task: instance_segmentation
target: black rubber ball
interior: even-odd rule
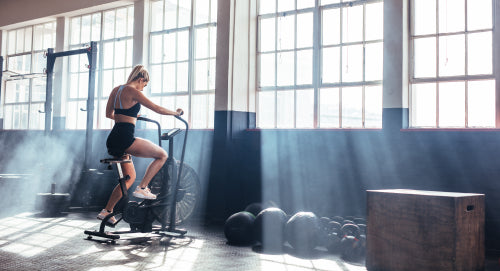
[[[243,212],[238,212],[230,216],[226,221],[224,227],[224,234],[228,241],[228,244],[237,245],[248,245],[253,243],[253,224],[255,220],[255,216],[250,212],[242,211]]]

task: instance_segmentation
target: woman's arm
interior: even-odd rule
[[[133,93],[133,99],[135,100],[146,107],[159,114],[166,115],[177,115],[177,116],[181,115],[182,110],[178,109],[177,111],[173,111],[165,108],[154,103],[150,100],[140,91],[134,89]]]
[[[111,93],[108,99],[106,107],[106,117],[114,120],[114,97],[116,94],[116,87]]]

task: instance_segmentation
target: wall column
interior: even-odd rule
[[[383,63],[383,129],[395,129],[408,128],[409,122],[408,95],[408,34],[409,30],[408,25],[409,16],[408,12],[409,8],[409,0],[384,0],[384,41],[383,50],[384,54]]]
[[[231,212],[229,202],[234,202],[233,198],[240,197],[234,191],[240,191],[238,181],[232,178],[234,172],[233,161],[235,141],[240,140],[247,128],[255,128],[255,99],[256,25],[256,0],[245,1],[229,0],[218,0],[217,31],[216,83],[215,100],[214,134],[213,151],[207,203],[207,214],[212,218],[216,215]]]

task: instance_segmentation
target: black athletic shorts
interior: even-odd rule
[[[120,122],[115,124],[107,139],[106,144],[109,154],[115,157],[120,157],[125,154],[125,150],[130,147],[135,140],[134,134],[135,130],[135,125],[131,123]]]

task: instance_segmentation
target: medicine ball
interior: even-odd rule
[[[310,212],[298,212],[290,218],[286,224],[285,229],[286,239],[291,246],[299,253],[305,253],[309,252],[317,246],[318,234],[320,230],[320,223],[318,217],[314,213]]]
[[[258,202],[255,202],[250,204],[243,210],[251,213],[255,216],[257,216],[263,209],[262,203]]]
[[[281,209],[274,207],[263,209],[256,217],[254,224],[254,236],[255,240],[261,243],[264,250],[281,250],[284,242],[284,231],[285,225],[287,221],[287,214]]]
[[[226,220],[224,228],[224,234],[228,241],[228,244],[241,245],[247,245],[253,243],[253,225],[255,218],[255,216],[249,212],[243,211],[242,212],[238,212],[232,215]]]

